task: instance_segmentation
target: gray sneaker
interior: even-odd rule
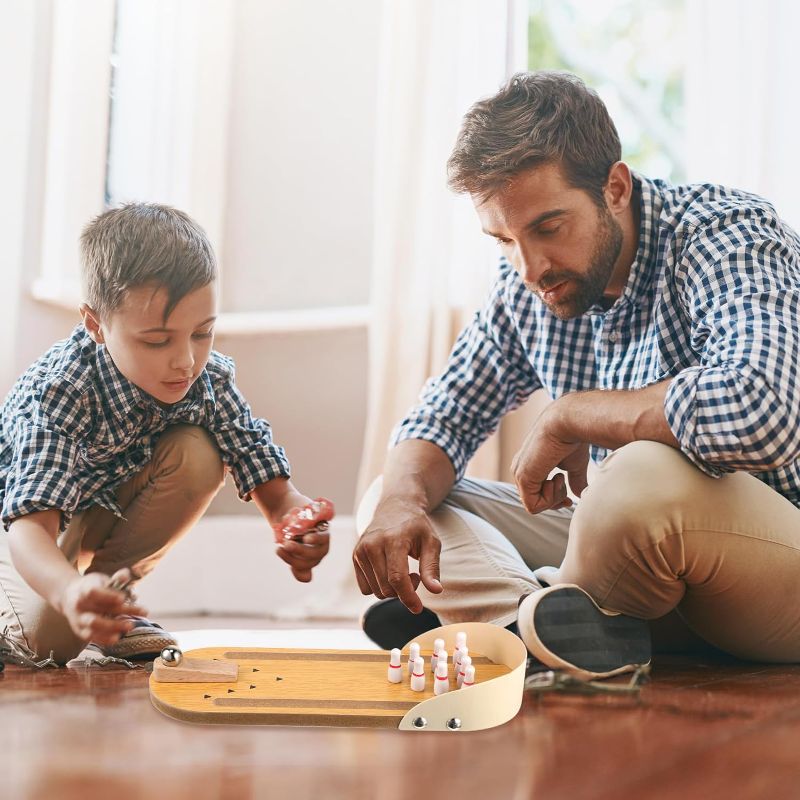
[[[517,624],[520,636],[531,654],[549,668],[564,671],[584,680],[604,678],[632,671],[650,662],[651,650],[649,626],[645,621],[600,608],[588,594],[578,586],[569,584],[558,584],[534,592],[524,597],[519,606]]]
[[[131,616],[130,619],[134,620],[134,627],[113,645],[100,647],[95,645],[105,656],[130,660],[156,658],[165,647],[178,645],[176,640],[159,625],[141,617]]]

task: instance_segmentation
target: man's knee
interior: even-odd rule
[[[175,478],[187,486],[191,486],[196,493],[214,495],[221,487],[224,481],[224,467],[219,449],[209,433],[204,428],[194,425],[181,424],[171,427],[164,432],[156,444],[153,458],[156,476]]]
[[[665,530],[679,528],[682,511],[689,503],[696,502],[698,490],[703,482],[713,480],[699,471],[681,452],[667,445],[649,441],[637,441],[624,446],[613,453],[601,464],[589,487],[582,496],[575,512],[569,536],[580,540],[580,544],[600,555],[602,550],[609,547],[626,549],[630,545],[639,550],[663,537]]]

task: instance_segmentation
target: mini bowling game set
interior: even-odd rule
[[[392,728],[413,731],[474,731],[501,725],[515,716],[521,706],[527,653],[521,639],[503,628],[485,623],[462,623],[432,629],[398,651],[247,648],[203,648],[184,653],[169,647],[155,660],[150,681],[150,695],[153,705],[166,715],[184,721],[207,723]],[[458,654],[469,652],[462,665]]]

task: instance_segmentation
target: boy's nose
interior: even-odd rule
[[[177,355],[172,359],[171,367],[176,370],[185,371],[191,371],[194,365],[194,358],[191,349],[188,350]]]

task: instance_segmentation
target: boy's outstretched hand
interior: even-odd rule
[[[272,525],[277,545],[276,554],[289,565],[295,579],[302,582],[310,582],[312,578],[312,570],[329,552],[329,544],[328,521],[334,517],[333,503],[323,498],[311,499],[295,491],[287,492],[280,511],[279,521]]]
[[[123,618],[119,615],[145,616],[147,611],[131,602],[131,595],[122,589],[111,588],[115,585],[125,585],[132,577],[127,569],[116,572],[111,578],[103,573],[92,573],[77,576],[64,590],[59,609],[67,619],[73,632],[84,641],[91,641],[102,646],[112,645],[131,629],[134,623],[131,619]]]

